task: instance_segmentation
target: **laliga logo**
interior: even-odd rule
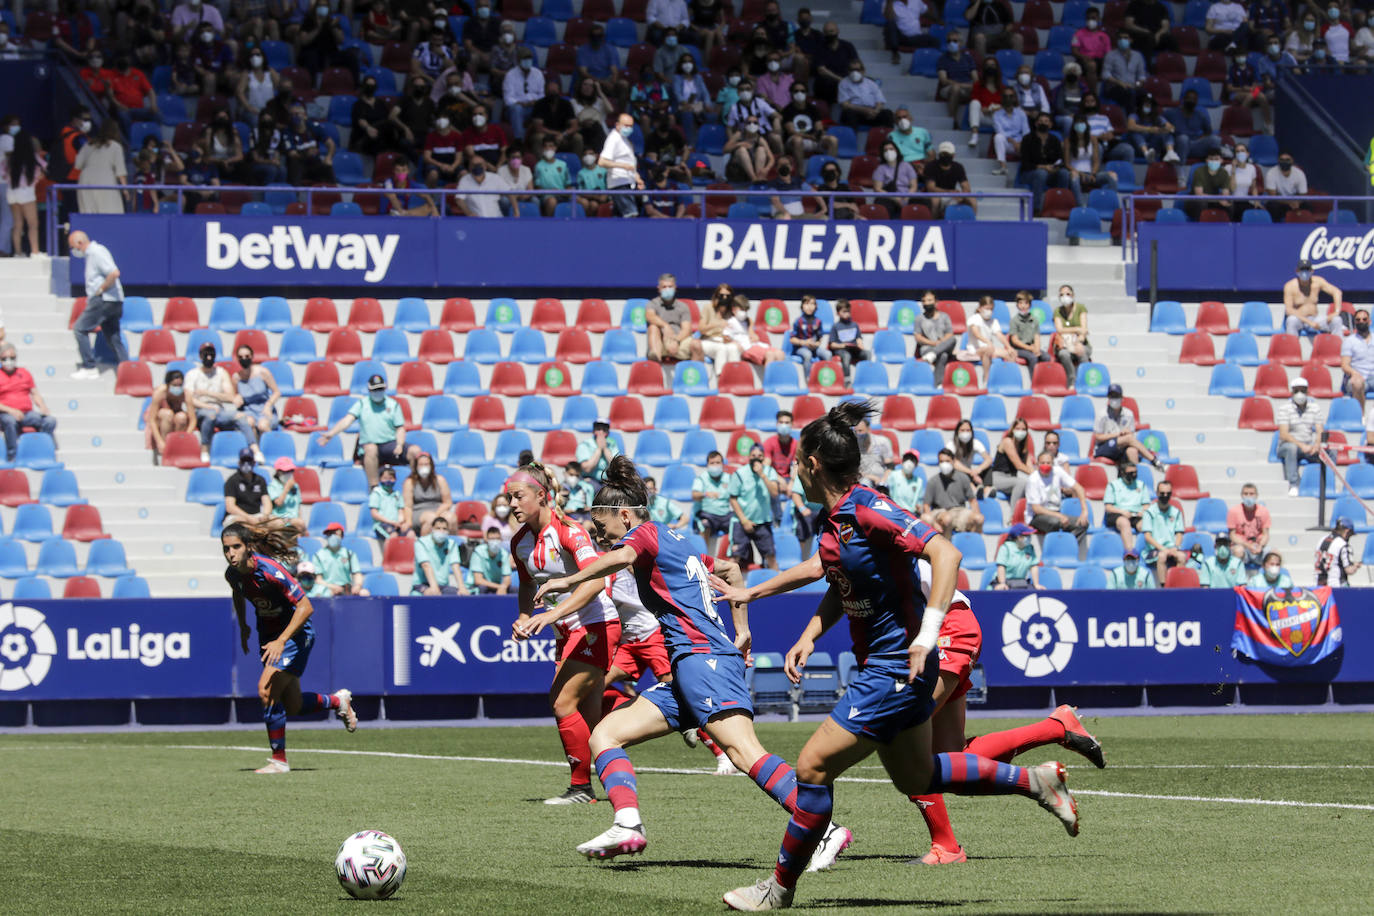
[[[1057,599],[1029,595],[1018,602],[1004,617],[1002,622],[1003,654],[1010,664],[1022,671],[1027,677],[1036,678],[1064,670],[1070,659],[1078,639],[1077,628],[1064,603]]]
[[[50,669],[52,658],[57,652],[56,640],[43,615],[35,609],[5,603],[0,606],[0,647],[0,691],[14,691],[40,684]]]
[[[1327,227],[1318,227],[1309,233],[1301,248],[1299,259],[1311,261],[1315,270],[1330,267],[1343,270],[1367,270],[1374,266],[1374,229],[1363,236],[1349,236],[1329,237]]]
[[[500,640],[499,650],[488,650],[483,644],[486,638],[493,635],[499,637],[500,629],[492,624],[476,627],[467,643],[468,651],[478,660],[484,662],[556,662],[555,641],[550,639],[517,641],[513,639]],[[415,642],[422,647],[420,665],[430,668],[436,667],[443,656],[448,655],[460,663],[467,664],[466,654],[456,639],[461,626],[461,620],[444,629],[430,626],[428,635],[415,637]]]

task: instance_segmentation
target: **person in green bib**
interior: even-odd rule
[[[1038,576],[1039,559],[1032,541],[1035,530],[1021,522],[1011,526],[1007,537],[999,547],[995,556],[996,574],[992,589],[997,590],[1009,590],[1043,589]]]
[[[373,534],[382,544],[390,537],[404,535],[410,531],[409,512],[406,510],[401,492],[396,486],[396,470],[390,466],[386,466],[381,469],[378,483],[369,494],[368,507],[373,524]]]
[[[901,465],[889,474],[886,481],[889,494],[897,505],[915,515],[919,515],[925,488],[925,479],[918,466],[919,456],[915,451],[909,451],[902,455]]]
[[[730,507],[736,518],[731,535],[735,557],[742,569],[749,566],[756,546],[764,565],[771,569],[777,569],[772,527],[772,500],[779,493],[780,481],[774,469],[767,463],[762,446],[756,443],[750,449],[747,462],[731,476],[728,490]]]
[[[563,501],[563,510],[567,515],[584,524],[588,524],[590,517],[590,508],[594,501],[594,488],[584,475],[583,465],[577,461],[567,463],[560,497]]]
[[[729,496],[730,481],[725,476],[723,454],[714,450],[707,454],[707,471],[695,477],[692,486],[692,496],[695,507],[694,515],[699,531],[707,541],[709,554],[715,555],[718,538],[729,533],[733,517]]]
[[[502,533],[499,527],[491,526],[486,529],[484,543],[471,551],[468,562],[468,573],[475,593],[490,594],[504,595],[509,593],[512,572],[513,568],[511,558],[503,543]]]
[[[1164,582],[1169,566],[1186,564],[1188,556],[1179,546],[1185,526],[1184,516],[1180,507],[1172,503],[1173,485],[1167,480],[1157,483],[1156,498],[1143,511],[1140,526],[1146,543],[1145,562],[1155,564],[1158,581]]]
[[[296,577],[308,598],[332,597],[333,594],[328,584],[319,578],[313,563],[307,559],[303,559],[297,564]]]
[[[324,528],[325,545],[310,558],[320,580],[328,586],[331,595],[336,597],[350,595],[366,596],[370,593],[363,586],[363,576],[357,555],[343,544],[344,526],[335,521]]]
[[[688,521],[687,515],[677,503],[669,499],[658,492],[656,481],[651,477],[644,477],[648,499],[648,510],[651,521],[667,524],[670,529],[678,530],[685,527]]]
[[[591,439],[584,440],[578,444],[574,457],[581,467],[582,474],[595,485],[599,485],[603,475],[612,458],[620,454],[620,449],[615,439],[610,436],[610,425],[607,419],[597,419],[593,425],[593,435]]]
[[[414,569],[411,594],[431,596],[448,595],[467,595],[468,591],[464,583],[464,571],[460,563],[458,540],[449,537],[448,520],[441,516],[435,519],[428,534],[415,540],[414,549]]]
[[[377,486],[380,466],[406,464],[417,458],[421,448],[413,444],[407,447],[404,415],[397,400],[386,395],[386,378],[380,374],[373,374],[368,381],[368,397],[359,399],[335,425],[320,435],[318,441],[321,446],[346,430],[355,420],[359,423],[360,432],[353,456],[355,462],[361,459],[367,476],[369,488]]]
[[[274,474],[267,481],[267,494],[272,503],[272,517],[288,520],[300,533],[304,533],[306,527],[304,522],[300,517],[301,495],[300,488],[294,478],[296,466],[291,457],[283,456],[277,459],[273,466]]]
[[[1155,579],[1148,566],[1141,564],[1138,552],[1133,548],[1128,548],[1123,555],[1123,562],[1121,566],[1108,571],[1107,588],[1115,590],[1126,589],[1152,589],[1156,587]]]
[[[1203,557],[1201,562],[1196,563],[1191,561],[1189,565],[1194,567],[1198,572],[1201,586],[1212,588],[1230,588],[1246,585],[1247,577],[1242,560],[1232,554],[1230,534],[1224,531],[1216,535],[1214,557]]]
[[[1151,501],[1147,485],[1138,477],[1136,464],[1124,456],[1118,463],[1118,477],[1107,486],[1104,496],[1104,525],[1109,529],[1115,528],[1124,543],[1132,543],[1139,528],[1144,511]]]

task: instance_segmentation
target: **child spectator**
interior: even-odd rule
[[[378,484],[370,492],[368,502],[369,515],[373,522],[373,532],[379,543],[384,543],[389,537],[406,535],[410,532],[409,514],[404,505],[402,497],[396,486],[396,472],[394,467],[388,465],[381,468]]]
[[[919,455],[912,450],[903,454],[901,464],[889,474],[887,482],[889,494],[897,505],[916,515],[920,514],[925,486],[924,479],[918,467]]]
[[[596,152],[590,151],[583,155],[583,164],[576,177],[576,185],[579,191],[589,191],[606,190],[607,170],[599,164],[599,158]],[[609,200],[608,195],[586,194],[579,194],[575,200],[585,209],[588,216],[594,216],[601,205]]]
[[[414,546],[414,569],[411,594],[432,596],[447,595],[465,595],[469,593],[464,581],[465,573],[460,561],[461,557],[459,540],[449,537],[448,520],[441,517],[436,519],[430,533],[416,539]]]
[[[863,347],[862,335],[858,324],[852,320],[849,300],[841,298],[834,302],[836,320],[832,327],[829,338],[829,351],[839,357],[845,384],[848,385],[852,373],[851,368],[853,363],[871,359],[871,353]]]
[[[724,477],[724,460],[720,451],[711,451],[707,456],[707,468],[705,473],[697,475],[692,484],[692,499],[697,507],[695,517],[698,528],[708,543],[708,552],[715,556],[718,537],[729,534],[732,516],[729,495],[729,484]]]
[[[830,351],[824,346],[822,321],[817,315],[817,298],[811,294],[807,294],[802,297],[800,308],[801,313],[789,332],[793,359],[801,363],[804,369],[808,369],[813,359],[825,360],[830,358]]]
[[[286,520],[302,534],[305,530],[305,523],[300,517],[301,493],[299,485],[295,480],[296,465],[290,457],[282,456],[276,460],[273,466],[273,476],[267,481],[267,494],[272,504],[272,514],[274,518]]]
[[[536,189],[549,190],[562,190],[570,187],[572,183],[571,175],[565,162],[557,158],[557,144],[554,139],[548,138],[543,141],[541,159],[535,165],[533,172],[533,184]],[[540,198],[541,213],[545,216],[552,216],[558,203],[568,198],[551,195],[545,195]]]
[[[386,197],[390,213],[395,216],[413,216],[430,217],[439,215],[437,209],[432,199],[427,195],[409,195],[404,204],[397,193],[388,193]],[[409,162],[400,158],[395,164],[392,175],[382,185],[392,191],[407,190],[424,186],[414,181],[411,175]]]
[[[484,544],[473,551],[469,559],[468,569],[475,593],[505,595],[509,593],[512,569],[511,556],[504,546],[499,528],[491,527],[486,530]]]
[[[726,334],[739,350],[741,359],[750,363],[761,365],[785,359],[784,354],[779,350],[770,346],[752,327],[749,315],[749,299],[742,294],[736,294],[732,301],[733,314],[726,324]]]

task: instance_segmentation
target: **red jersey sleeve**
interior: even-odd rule
[[[657,528],[651,523],[644,523],[631,530],[616,546],[628,546],[635,550],[636,554],[634,568],[641,569],[654,563],[659,551],[658,534]]]
[[[880,500],[871,505],[857,505],[855,515],[856,521],[867,538],[874,544],[896,549],[913,556],[923,556],[927,544],[939,532],[885,500]],[[892,511],[883,511],[884,506]]]
[[[715,572],[715,562],[716,558],[707,554],[701,554],[700,557],[706,568],[709,572]]]
[[[567,552],[573,556],[579,569],[583,569],[595,561],[598,555],[587,532],[575,523],[569,522],[565,524],[558,521],[555,526],[562,546]]]

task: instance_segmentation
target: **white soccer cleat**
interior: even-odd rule
[[[268,775],[290,773],[290,766],[284,761],[273,758],[269,758],[268,764],[255,770],[255,774]]]
[[[610,859],[620,855],[635,855],[643,852],[647,845],[646,835],[642,824],[634,827],[615,825],[597,837],[576,847],[577,851],[590,859]]]
[[[732,762],[728,756],[722,755],[717,758],[717,765],[713,775],[722,776],[739,775],[740,771]]]
[[[342,722],[349,733],[355,732],[358,724],[358,719],[351,703],[352,693],[347,689],[340,689],[332,695],[338,699],[340,704],[336,711],[337,718]]]
[[[753,885],[732,890],[723,895],[723,902],[733,909],[743,911],[764,911],[790,908],[794,894],[794,888],[785,888],[778,884],[772,875]]]
[[[1060,819],[1070,836],[1077,836],[1079,831],[1079,822],[1076,801],[1068,790],[1065,781],[1065,769],[1060,762],[1049,762],[1029,768],[1032,788],[1040,805]]]
[[[839,854],[851,845],[853,841],[853,832],[832,822],[829,826],[821,842],[814,851],[806,869],[807,872],[817,872],[828,869],[833,865]]]

